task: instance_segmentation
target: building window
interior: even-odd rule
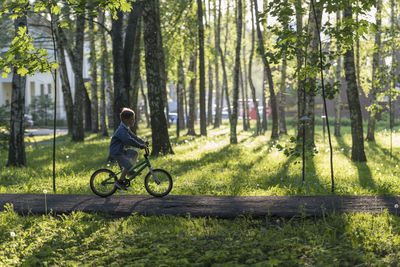
[[[35,82],[30,82],[30,93],[31,101],[32,103],[35,96]]]
[[[51,84],[48,84],[48,94],[51,95],[52,93],[52,89]]]
[[[44,94],[44,84],[41,84],[40,87],[40,93],[42,97]]]

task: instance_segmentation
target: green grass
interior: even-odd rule
[[[146,217],[133,214],[129,217],[115,220],[97,215],[91,215],[78,212],[57,217],[51,216],[19,216],[8,206],[8,211],[0,212],[0,265],[45,266],[207,266],[215,265],[234,266],[242,265],[271,266],[397,266],[400,261],[400,217],[385,213],[380,215],[360,214],[331,215],[317,219],[298,217],[288,220],[277,218],[254,219],[243,217],[232,220],[167,216],[157,217]]]
[[[284,154],[276,149],[276,144],[285,145],[290,136],[284,136],[276,143],[270,141],[270,131],[261,136],[255,136],[253,132],[246,132],[239,130],[238,145],[229,145],[229,126],[226,124],[219,129],[208,128],[208,137],[183,136],[177,139],[175,135],[175,126],[171,126],[170,135],[175,155],[160,156],[151,159],[153,167],[165,169],[170,172],[174,180],[174,187],[171,194],[199,195],[326,195],[331,193],[329,156],[327,138],[323,141],[321,125],[316,126],[316,145],[320,152],[313,158],[307,159],[306,174],[306,183],[302,184],[301,164],[296,164],[298,159],[287,158]],[[376,135],[376,143],[365,143],[368,163],[355,163],[350,160],[351,152],[351,142],[350,127],[342,127],[343,138],[332,138],[334,149],[334,167],[336,187],[336,194],[353,195],[400,195],[399,173],[400,133],[396,131],[393,136],[393,159],[389,158],[389,132],[378,128]],[[63,135],[56,137],[63,143],[57,143],[56,177],[57,181],[57,193],[84,194],[92,194],[89,187],[89,178],[96,169],[107,167],[117,170],[117,165],[107,166],[106,160],[110,138],[105,138],[100,135],[87,133],[84,143],[72,143],[69,136]],[[7,151],[0,151],[0,193],[40,193],[45,189],[50,192],[52,188],[52,145],[31,145],[26,148],[28,166],[24,168],[4,167],[7,161]],[[143,179],[139,178],[126,194],[147,194],[143,185]],[[150,129],[141,128],[138,135],[151,140]],[[48,141],[53,137],[40,137],[40,141]],[[289,134],[293,135],[295,131],[291,130]]]

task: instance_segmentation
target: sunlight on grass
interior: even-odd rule
[[[170,172],[174,181],[173,194],[205,195],[329,195],[331,186],[328,139],[323,137],[318,126],[315,139],[319,153],[307,160],[305,183],[302,183],[301,164],[299,159],[288,158],[276,148],[277,143],[284,145],[289,143],[289,136],[282,136],[279,141],[269,142],[270,131],[261,136],[256,136],[251,132],[238,131],[238,145],[229,145],[229,125],[225,124],[220,129],[208,128],[208,136],[183,136],[176,138],[174,125],[170,130],[171,141],[175,154],[150,159],[154,168],[163,168]],[[351,163],[351,137],[349,127],[343,127],[343,137],[332,137],[334,157],[334,166],[336,189],[336,194],[353,195],[399,195],[400,191],[398,158],[400,150],[399,133],[395,133],[393,139],[393,158],[389,158],[389,133],[385,130],[376,133],[377,143],[365,143],[365,147],[368,163]],[[96,169],[108,167],[106,162],[110,137],[106,138],[98,134],[87,134],[84,143],[72,143],[67,135],[56,137],[63,143],[57,143],[56,170],[57,178],[57,193],[90,194],[89,178]],[[26,148],[28,167],[19,169],[3,167],[0,170],[0,193],[40,193],[45,189],[52,192],[52,145],[31,145]],[[144,172],[126,194],[147,194],[143,185]],[[140,128],[137,135],[151,141],[151,133],[149,129]],[[6,166],[7,152],[1,151],[0,166]],[[108,168],[118,169],[114,164]],[[290,130],[289,134],[294,135],[294,131]]]

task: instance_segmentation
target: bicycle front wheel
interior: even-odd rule
[[[117,175],[116,177],[115,173],[108,169],[99,169],[93,173],[90,179],[90,186],[92,191],[97,195],[102,197],[106,197],[111,195],[115,192],[117,188],[115,185],[115,181],[117,180]]]
[[[146,175],[145,180],[145,187],[148,193],[156,197],[162,197],[168,194],[172,189],[173,184],[172,179],[169,173],[166,171],[162,169],[156,169],[152,171],[151,171]]]

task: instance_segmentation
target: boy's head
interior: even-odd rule
[[[135,114],[133,110],[129,108],[124,107],[121,112],[120,114],[120,118],[121,120],[126,126],[131,127],[134,125],[135,121]]]

